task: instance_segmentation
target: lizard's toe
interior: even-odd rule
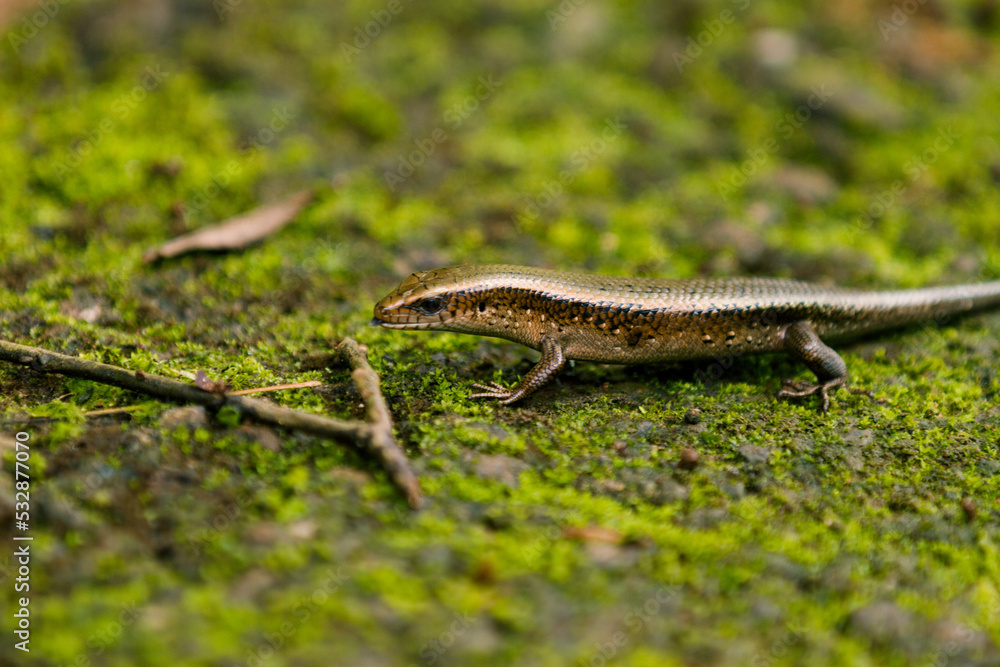
[[[843,378],[835,378],[823,383],[813,383],[790,381],[786,381],[786,386],[778,392],[777,398],[800,398],[809,396],[819,394],[820,398],[820,403],[818,410],[824,413],[828,411],[830,402],[829,392],[844,384]]]
[[[821,390],[822,385],[806,385],[799,382],[794,385],[789,385],[779,391],[777,395],[780,398],[798,398],[813,395]]]
[[[503,401],[510,398],[512,391],[492,381],[487,384],[474,383],[472,387],[483,391],[472,394],[468,397],[472,399],[488,398],[499,399]]]
[[[799,392],[807,392],[814,389],[815,384],[804,381],[788,378],[783,381],[783,388],[779,394],[780,397],[788,391],[788,395],[800,395]]]

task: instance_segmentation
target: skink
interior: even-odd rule
[[[782,279],[752,278],[681,280],[600,276],[507,265],[466,265],[413,273],[375,306],[372,324],[393,329],[437,329],[503,338],[542,351],[541,359],[514,388],[476,384],[474,398],[494,398],[507,405],[530,395],[554,377],[570,359],[605,363],[640,364],[784,351],[801,360],[816,375],[817,383],[786,382],[778,397],[820,396],[820,411],[828,410],[830,391],[847,383],[846,362],[823,340],[840,340],[912,323],[1000,305],[1000,281],[899,291],[858,291]]]

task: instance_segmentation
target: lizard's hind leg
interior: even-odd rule
[[[822,342],[819,336],[808,322],[802,321],[787,326],[784,336],[784,349],[793,356],[803,361],[810,370],[816,375],[818,382],[814,384],[786,381],[785,386],[778,394],[778,398],[795,398],[819,394],[821,401],[819,409],[822,413],[829,409],[829,392],[846,384],[848,378],[846,364],[837,352]]]

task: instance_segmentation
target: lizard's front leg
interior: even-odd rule
[[[546,335],[541,338],[542,356],[540,360],[521,380],[515,387],[508,389],[492,381],[488,385],[476,384],[472,386],[485,391],[473,394],[469,398],[494,398],[500,400],[501,404],[507,405],[526,397],[533,393],[557,375],[564,366],[566,361],[562,345],[551,336]]]

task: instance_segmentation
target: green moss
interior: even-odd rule
[[[876,400],[839,391],[830,414],[816,415],[813,404],[774,401],[782,378],[809,375],[788,358],[740,359],[712,382],[698,362],[628,370],[580,363],[524,405],[510,408],[467,399],[473,381],[516,382],[536,356],[515,345],[460,335],[394,332],[366,327],[372,304],[411,270],[462,262],[510,262],[640,276],[778,275],[878,288],[995,279],[1000,261],[995,143],[997,36],[976,5],[950,5],[910,18],[903,33],[874,37],[885,8],[751,3],[688,66],[678,69],[672,57],[734,2],[697,6],[580,4],[552,30],[549,3],[405,5],[349,63],[340,48],[386,4],[236,3],[222,16],[207,8],[138,26],[120,2],[61,6],[58,17],[14,52],[19,18],[4,27],[0,150],[0,337],[186,380],[200,370],[239,389],[315,379],[323,388],[269,393],[264,400],[340,418],[364,418],[347,369],[325,363],[344,334],[365,343],[428,499],[428,509],[412,514],[375,464],[341,444],[295,433],[254,431],[229,409],[177,428],[160,424],[166,405],[127,391],[0,364],[0,418],[32,435],[34,664],[325,664],[331,654],[357,664],[900,664],[997,660],[976,646],[1000,643],[1000,561],[997,557],[998,316],[992,314],[906,331],[843,348],[854,386],[872,390]],[[292,225],[245,252],[142,264],[143,251],[179,234],[243,212],[304,187],[318,187],[317,199]],[[785,68],[761,64],[762,27],[785,31],[803,55]],[[901,636],[882,635],[859,611],[879,601],[894,604]],[[820,84],[833,91],[828,101],[790,134],[781,126]],[[86,411],[139,405],[126,415],[86,419]],[[951,46],[924,59],[907,44],[938,44]],[[679,466],[685,446],[701,454],[693,471]],[[385,180],[401,163],[413,169],[399,184]],[[501,84],[476,97],[481,76]],[[614,118],[623,129],[599,145]],[[702,410],[699,425],[684,420],[690,408]],[[944,130],[949,144],[929,154]]]

